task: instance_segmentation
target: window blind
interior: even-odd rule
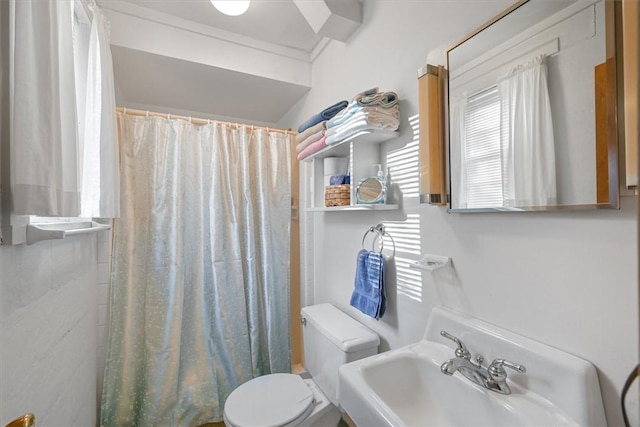
[[[464,117],[465,144],[464,148],[465,166],[465,184],[468,208],[501,207],[503,202],[502,161],[500,133],[500,101],[497,86],[492,86],[468,97]]]

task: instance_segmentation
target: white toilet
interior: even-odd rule
[[[336,427],[340,417],[337,400],[338,369],[343,364],[376,354],[380,340],[378,335],[329,303],[302,308],[302,313],[305,366],[313,379],[305,379],[295,374],[271,374],[253,379],[235,389],[226,400],[224,408],[224,421],[227,427],[270,427],[293,426]]]

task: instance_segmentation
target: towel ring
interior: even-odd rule
[[[395,246],[395,242],[393,238],[390,234],[386,232],[384,225],[381,223],[374,227],[373,226],[368,229],[363,236],[362,243],[362,249],[365,249],[365,241],[368,234],[372,232],[377,234],[373,239],[372,244],[371,251],[375,253],[375,244],[378,239],[380,240],[380,247],[379,254],[384,250],[384,236],[388,236],[392,242],[393,248],[393,252],[392,256],[395,256],[396,247]]]
[[[362,249],[365,249],[365,242],[367,235],[371,232],[376,233],[372,241],[372,245],[371,250],[375,252],[375,243],[382,235],[380,230],[379,230],[375,227],[370,227],[365,233],[362,240]],[[380,251],[381,253],[384,248],[384,243],[383,238],[380,242]]]

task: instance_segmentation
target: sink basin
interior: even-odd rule
[[[451,348],[424,341],[403,349],[386,353],[353,363],[342,371],[341,404],[358,425],[395,426],[524,426],[538,425],[543,426],[577,425],[551,403],[514,385],[510,396],[487,391],[471,383],[459,374],[449,377],[440,372],[440,363],[451,356]],[[354,390],[364,391],[364,397],[350,398],[356,402],[342,402],[351,393],[358,393]]]
[[[491,426],[555,426],[606,425],[596,372],[590,363],[576,357],[469,317],[437,307],[432,315],[424,339],[414,344],[344,365],[340,368],[339,400],[342,407],[359,426]],[[467,346],[473,355],[482,354],[489,362],[493,358],[503,357],[527,366],[527,374],[509,372],[508,382],[512,393],[505,395],[490,391],[473,383],[458,373],[448,377],[440,371],[440,366],[445,360],[454,357],[453,348],[438,333],[443,329],[459,337]]]

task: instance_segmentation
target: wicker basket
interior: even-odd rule
[[[351,189],[349,184],[343,184],[339,185],[332,185],[325,187],[325,207],[342,206],[346,206],[350,205],[350,197]]]

